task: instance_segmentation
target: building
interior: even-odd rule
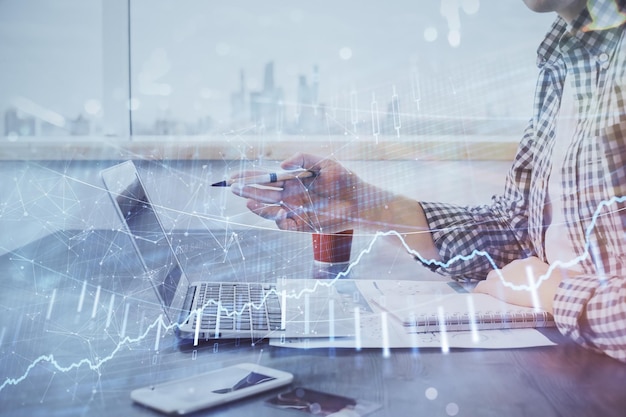
[[[281,131],[283,126],[284,112],[283,92],[281,88],[276,87],[274,81],[274,67],[273,62],[269,62],[265,65],[264,74],[264,81],[262,91],[250,92],[250,120],[259,127]]]

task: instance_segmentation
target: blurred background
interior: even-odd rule
[[[268,141],[282,134],[414,135],[419,134],[517,134],[528,118],[534,84],[536,47],[555,15],[529,12],[521,0],[488,1],[472,0],[393,1],[384,4],[372,1],[263,1],[243,0],[225,3],[196,0],[175,1],[167,0],[58,0],[0,0],[0,113],[0,130],[6,142],[28,137],[99,136],[125,138],[144,135],[222,135],[230,133],[263,136]]]

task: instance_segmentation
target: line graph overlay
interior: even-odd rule
[[[288,298],[298,298],[314,292],[319,288],[333,286],[340,279],[349,275],[350,271],[362,261],[363,257],[370,254],[377,240],[385,236],[395,236],[399,239],[405,250],[427,264],[434,264],[442,267],[446,267],[460,260],[469,260],[477,256],[484,256],[499,274],[503,284],[515,290],[531,291],[539,287],[554,269],[560,267],[569,267],[581,262],[591,256],[593,251],[591,239],[591,235],[598,218],[604,209],[612,204],[626,202],[626,196],[619,196],[601,202],[596,209],[585,234],[586,238],[583,254],[573,259],[566,261],[557,261],[551,265],[547,273],[536,278],[532,284],[526,285],[514,285],[506,281],[492,258],[486,251],[474,250],[467,254],[460,254],[445,262],[426,259],[407,245],[401,234],[395,231],[379,232],[373,235],[368,245],[358,254],[345,271],[338,273],[335,278],[327,280],[317,280],[312,288],[303,289],[299,293],[289,294],[284,292],[274,293],[284,300]],[[116,346],[105,356],[92,359],[86,358],[73,362],[68,365],[62,365],[56,358],[54,354],[41,355],[29,364],[21,376],[13,377],[7,377],[0,385],[0,392],[9,386],[17,385],[27,379],[32,370],[40,364],[45,363],[51,364],[56,371],[66,373],[78,368],[85,366],[94,371],[99,371],[103,365],[112,360],[120,351],[123,347],[140,342],[147,338],[153,330],[157,329],[157,337],[153,346],[158,349],[158,342],[162,330],[169,331],[176,329],[178,324],[166,324],[161,314],[157,319],[147,325],[137,337],[124,336],[118,341]],[[241,314],[248,308],[259,309],[263,303],[247,303],[241,310],[231,311],[225,310],[217,300],[208,300],[200,310],[214,304],[230,317]],[[41,305],[44,310],[50,310],[57,293],[53,291],[50,301]],[[95,303],[91,314],[93,319],[99,308]],[[100,299],[100,287],[96,287],[95,298]],[[109,304],[104,301],[104,310],[110,309]],[[125,307],[125,320],[128,313],[128,307]],[[190,314],[200,314],[199,310],[195,310]],[[81,285],[81,299],[83,285]],[[264,295],[264,302],[268,295]]]

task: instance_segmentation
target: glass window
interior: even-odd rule
[[[4,66],[0,83],[0,131],[10,143],[28,138],[81,136],[104,144],[100,138],[159,140],[167,142],[189,136],[219,140],[242,137],[233,149],[246,143],[252,135],[264,142],[306,136],[375,140],[427,136],[519,136],[529,115],[536,71],[535,48],[554,16],[531,13],[521,2],[488,2],[476,0],[442,0],[438,2],[399,1],[382,4],[324,0],[311,3],[242,0],[235,4],[200,1],[142,0],[79,1],[11,0],[0,2],[0,54]]]
[[[243,0],[235,3],[194,0],[179,2],[168,0],[132,0],[131,5],[133,131],[134,135],[260,135],[271,140],[284,135],[350,135],[358,137],[465,134],[520,134],[529,116],[536,73],[534,49],[554,18],[552,14],[539,16],[529,11],[521,1],[501,2],[470,0],[442,0],[438,2],[397,1],[389,2],[338,1],[292,2]]]
[[[0,112],[0,133],[9,141],[38,137],[57,137],[98,135],[103,133],[103,79],[102,16],[101,3],[97,1],[67,0],[9,0],[0,2],[0,57],[2,69],[0,80]]]

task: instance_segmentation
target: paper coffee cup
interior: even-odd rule
[[[352,244],[353,230],[347,230],[340,232],[331,234],[315,233],[312,234],[314,261],[329,264],[344,264],[350,262],[351,248]]]

